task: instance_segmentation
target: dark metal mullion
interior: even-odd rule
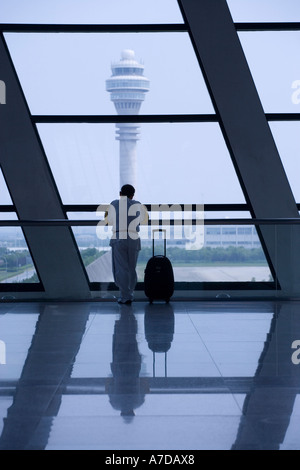
[[[280,121],[284,122],[291,121],[300,121],[300,113],[268,113],[266,114],[266,118],[269,122],[276,121]]]
[[[113,124],[118,123],[129,123],[133,122],[140,123],[184,123],[189,122],[198,123],[215,123],[220,122],[217,114],[190,114],[168,115],[162,114],[160,115],[136,115],[132,116],[114,115],[36,115],[32,115],[31,120],[36,124],[62,124],[66,123],[70,124],[74,123],[75,124],[88,123],[92,124],[103,123]],[[285,122],[292,121],[300,121],[300,113],[265,113],[266,118],[268,122],[279,121]]]
[[[231,212],[240,211],[249,211],[249,208],[247,204],[204,204],[204,212],[227,211],[233,211]],[[94,204],[86,205],[77,205],[64,205],[63,207],[65,212],[95,212],[99,206]],[[15,212],[14,206],[0,206],[0,212]],[[152,204],[144,204],[149,212],[151,209]],[[195,211],[196,204],[192,204],[192,211]],[[300,210],[300,202],[297,205],[298,210]],[[182,207],[184,207],[184,204],[178,204]],[[172,204],[168,205],[172,207]],[[4,207],[4,210],[1,208]]]
[[[10,24],[1,24],[0,26],[0,31],[7,33],[159,33],[186,32],[187,30],[185,23],[155,24]]]
[[[188,28],[184,23],[158,24],[71,24],[38,24],[2,23],[0,26],[0,31],[7,33],[160,33],[187,32]],[[268,32],[275,31],[300,31],[300,22],[235,22],[234,24],[237,31],[242,32],[257,32],[264,31]]]
[[[245,204],[203,204],[204,212],[227,211],[248,211],[249,207]],[[65,205],[63,206],[66,213],[69,212],[96,212],[99,206],[95,204],[79,205],[73,204],[75,205]],[[176,204],[176,206],[180,206],[183,211],[187,206],[191,207],[191,211],[197,211],[197,204],[187,204],[181,203],[183,204]],[[162,204],[164,205],[157,204],[151,205],[153,204],[144,204],[148,211],[151,211],[153,206],[166,206],[170,208],[173,207],[173,204]],[[172,209],[172,212],[177,212],[176,209]],[[99,205],[105,205],[104,203]],[[1,211],[1,205],[0,207],[0,213]]]
[[[245,22],[235,22],[235,27],[238,32],[260,32],[267,31],[265,32],[279,31],[277,32],[284,31],[300,31],[300,22],[261,22],[257,23],[249,22],[251,23]]]
[[[109,123],[113,124],[118,123],[164,123],[199,122],[218,122],[218,117],[214,114],[189,114],[169,115],[162,114],[160,115],[133,115],[129,116],[123,115],[32,115],[31,118],[35,124],[45,124],[66,123],[70,124],[83,123],[88,123],[92,124],[101,123]]]
[[[0,213],[16,213],[16,209],[14,205],[0,205]]]

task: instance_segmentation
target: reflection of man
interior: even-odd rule
[[[132,313],[132,307],[126,306],[122,306],[120,319],[116,321],[114,330],[113,341],[113,360],[111,364],[111,369],[113,376],[109,383],[108,390],[111,405],[116,409],[121,411],[121,414],[124,418],[125,422],[130,423],[134,416],[134,409],[140,407],[144,402],[144,394],[141,389],[141,385],[139,376],[141,369],[142,358],[139,352],[136,336],[137,332],[137,322],[135,317]]]
[[[137,279],[136,267],[141,244],[139,235],[140,227],[140,223],[144,222],[147,216],[146,210],[140,202],[133,200],[135,190],[133,186],[129,185],[125,185],[121,188],[120,199],[111,202],[107,215],[109,224],[113,226],[113,235],[110,242],[112,249],[112,260],[114,280],[116,285],[120,290],[120,297],[118,301],[121,304],[126,304],[130,305],[133,300]]]

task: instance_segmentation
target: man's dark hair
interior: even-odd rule
[[[127,196],[129,198],[133,197],[135,193],[135,189],[132,185],[128,184],[122,186],[121,191],[121,195],[123,196]]]

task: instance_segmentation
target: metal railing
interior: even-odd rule
[[[79,226],[97,226],[100,220],[96,220],[86,219],[82,220],[78,219],[77,220],[61,219],[32,219],[30,220],[0,220],[0,227],[22,227],[51,226],[55,227],[64,226],[70,227]],[[269,225],[300,225],[300,218],[285,218],[279,219],[275,218],[265,219],[236,219],[203,219],[203,225],[252,225],[256,226]],[[153,226],[160,226],[167,225],[174,226],[183,224],[192,226],[199,224],[199,219],[169,219],[167,220],[162,218],[160,219],[151,219],[144,225]]]

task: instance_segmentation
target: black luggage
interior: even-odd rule
[[[150,304],[155,300],[164,300],[168,303],[174,292],[174,276],[172,264],[166,255],[166,230],[158,229],[153,231],[153,255],[148,262],[145,270],[144,283],[145,295],[149,298]],[[154,233],[156,232],[160,232],[164,233],[164,255],[155,255],[155,246]]]

